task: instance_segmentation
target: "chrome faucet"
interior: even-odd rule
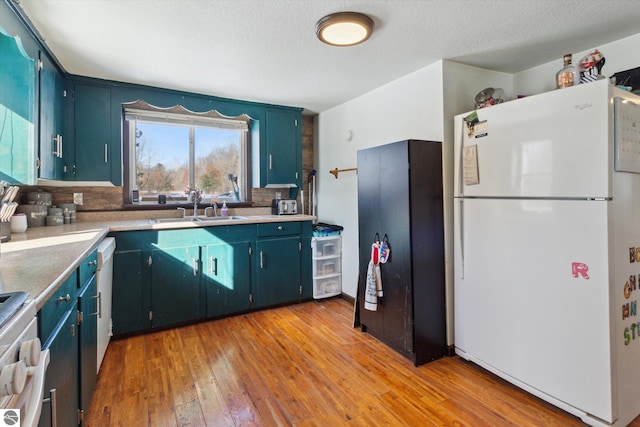
[[[217,217],[217,205],[214,201],[213,204],[210,206],[205,208],[204,213],[205,217],[207,217],[207,211],[210,209],[212,209],[214,213],[213,217]]]
[[[200,191],[196,189],[190,191],[189,196],[193,202],[194,206],[193,211],[193,218],[197,217],[197,210],[198,202],[200,198]]]
[[[176,209],[181,210],[182,210],[182,218],[185,218],[186,216],[186,209],[183,207],[179,207]]]

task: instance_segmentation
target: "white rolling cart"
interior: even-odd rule
[[[320,299],[340,295],[342,291],[341,282],[341,234],[319,237],[312,237],[313,277],[313,299]]]

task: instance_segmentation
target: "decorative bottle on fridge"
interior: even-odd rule
[[[558,89],[573,86],[579,84],[579,78],[576,66],[572,65],[572,54],[565,54],[563,57],[564,67],[556,73],[556,85]]]

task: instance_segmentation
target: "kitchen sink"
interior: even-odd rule
[[[244,216],[218,216],[216,217],[199,217],[198,216],[197,221],[204,222],[216,221],[229,220],[245,220],[248,218]]]
[[[244,216],[218,216],[216,217],[195,217],[164,218],[150,219],[149,221],[151,224],[166,223],[196,222],[211,222],[227,220],[244,220],[248,218]]]
[[[163,218],[151,219],[148,221],[152,224],[161,223],[172,223],[189,222],[198,221],[198,219],[196,218],[190,217],[187,217],[183,218]]]

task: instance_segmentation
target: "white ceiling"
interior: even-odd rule
[[[443,59],[447,59],[494,70],[512,73],[554,60],[559,60],[564,53],[581,51],[638,33],[640,26],[640,0],[630,0],[19,0],[19,4],[66,71],[73,74],[267,103],[304,107],[309,112],[320,112],[354,98],[386,83]],[[373,36],[364,44],[351,47],[330,47],[319,42],[315,35],[315,23],[324,15],[339,11],[356,11],[368,14],[376,22]]]

